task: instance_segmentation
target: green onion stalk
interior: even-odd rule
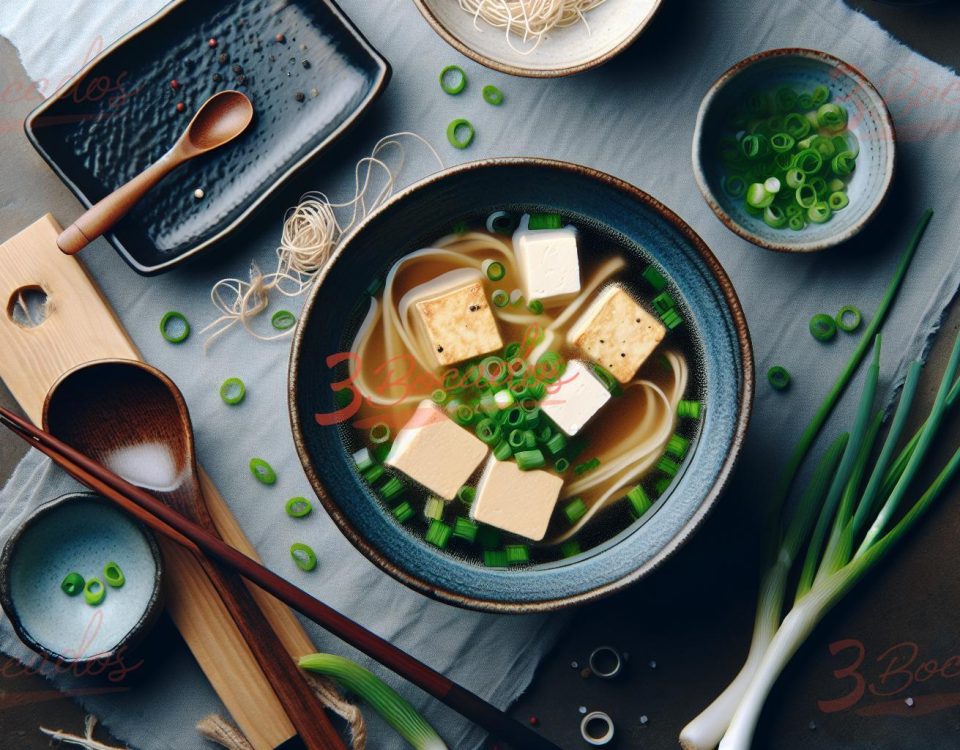
[[[913,525],[960,467],[960,450],[933,483],[897,523],[893,522],[948,410],[960,395],[960,339],[955,346],[932,410],[920,430],[897,452],[915,394],[922,364],[916,361],[909,366],[900,398],[881,450],[875,450],[883,418],[874,407],[879,377],[880,340],[877,333],[893,301],[933,212],[926,212],[918,226],[877,311],[860,344],[801,437],[775,489],[773,506],[775,522],[770,530],[766,572],[761,581],[753,635],[745,664],[730,685],[680,733],[681,746],[687,750],[748,750],[765,699],[782,670],[826,613]],[[871,345],[874,350],[851,431],[839,435],[822,455],[791,516],[786,516],[786,500],[810,448]],[[790,612],[783,616],[791,572],[801,566]]]
[[[298,664],[303,669],[332,678],[344,688],[357,696],[371,707],[405,739],[414,750],[447,750],[447,746],[437,733],[413,707],[393,689],[369,671],[348,659],[330,654],[317,653],[299,658]]]

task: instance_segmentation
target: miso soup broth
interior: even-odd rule
[[[520,215],[501,211],[455,231],[383,268],[347,334],[351,389],[362,397],[360,409],[340,431],[359,473],[395,523],[447,553],[480,565],[509,568],[555,562],[586,551],[649,519],[664,501],[693,453],[704,413],[701,350],[688,310],[673,283],[645,250],[628,249],[607,232],[551,214]]]

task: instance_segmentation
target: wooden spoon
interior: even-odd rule
[[[58,236],[57,244],[61,251],[70,255],[77,253],[98,237],[111,229],[155,185],[171,171],[184,162],[228,143],[244,132],[252,120],[254,111],[252,104],[246,95],[238,91],[229,90],[216,93],[203,103],[173,147],[149,167],[90,208]]]
[[[66,374],[52,387],[44,405],[43,424],[48,431],[207,529],[219,536],[206,505],[198,476],[191,420],[182,394],[165,374],[143,363],[125,360],[102,360],[82,366]],[[253,599],[243,580],[203,555],[197,558],[213,583],[308,750],[346,750],[303,675]]]

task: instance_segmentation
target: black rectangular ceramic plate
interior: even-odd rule
[[[90,206],[141,171],[172,146],[199,105],[216,91],[234,88],[247,94],[254,104],[255,118],[247,132],[227,147],[182,165],[155,187],[107,237],[132,268],[145,275],[161,272],[212,245],[244,222],[278,187],[354,122],[385,88],[390,74],[389,65],[330,0],[178,0],[116,42],[29,116],[25,125],[27,136],[43,157],[85,205]]]

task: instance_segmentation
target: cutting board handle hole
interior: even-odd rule
[[[38,285],[29,285],[16,289],[7,304],[7,315],[15,323],[24,328],[33,328],[39,326],[48,316],[48,297],[45,291]]]

